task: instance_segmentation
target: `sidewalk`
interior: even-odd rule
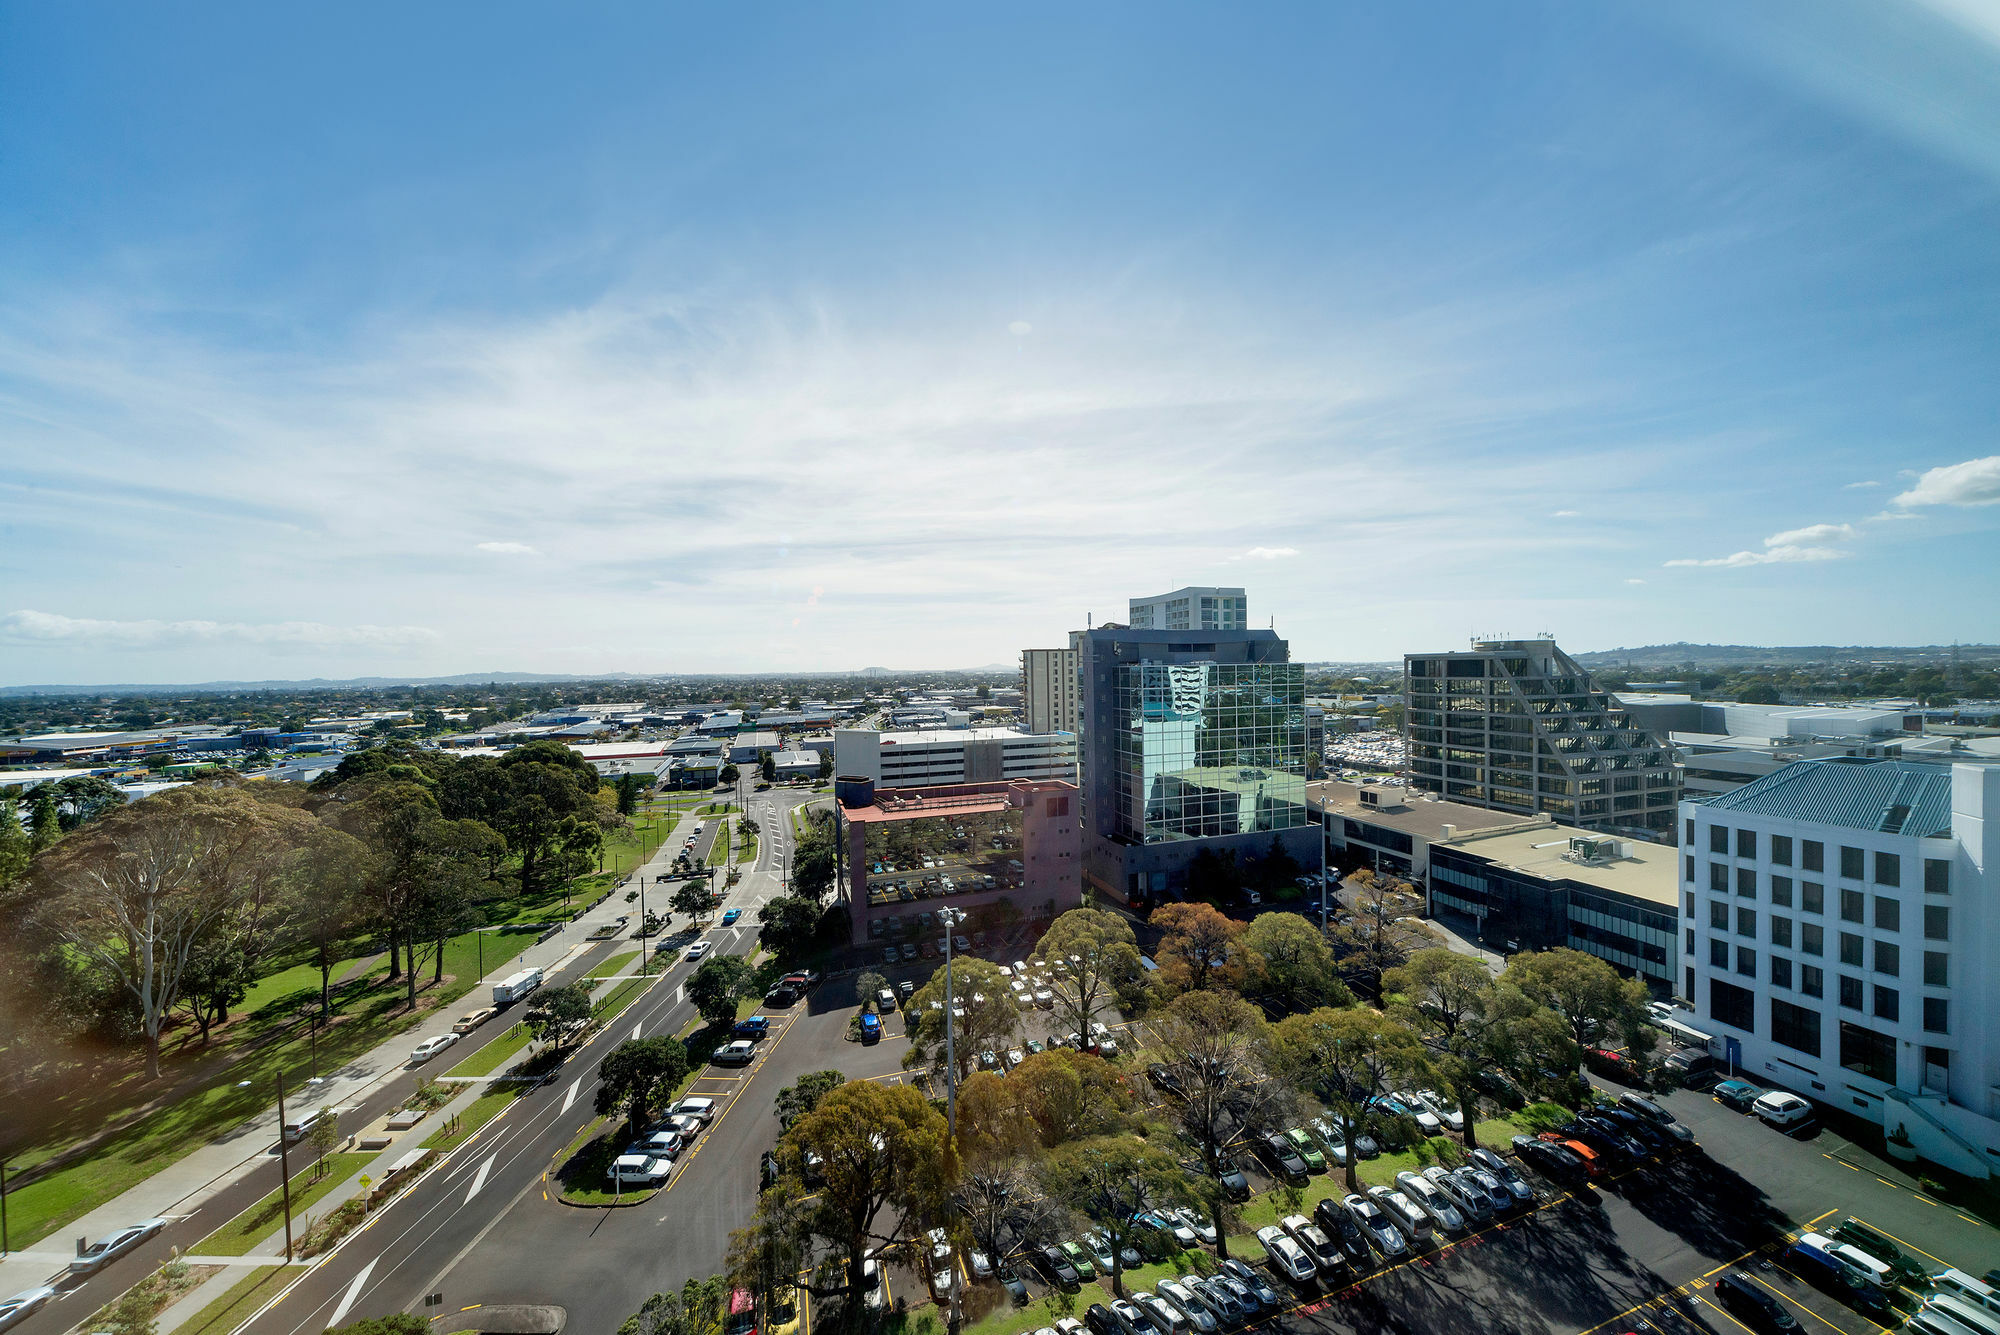
[[[0,1262],[0,1294],[47,1282],[68,1263],[76,1237],[97,1238],[135,1221],[153,1217],[185,1218],[198,1210],[205,1201],[271,1160],[280,1130],[275,1100],[263,1113],[215,1139],[35,1245],[32,1251],[13,1253]],[[488,975],[452,1011],[431,1016],[418,1027],[404,1031],[339,1070],[296,1091],[287,1103],[288,1111],[327,1105],[346,1107],[361,1102],[406,1070],[410,1051],[423,1040],[450,1032],[457,1015],[480,1004],[481,989],[524,967],[539,966],[553,973],[590,946],[585,938],[598,927],[630,911],[623,902],[623,882],[602,903],[565,925],[556,936],[529,948]],[[677,847],[682,825],[693,820],[684,816],[659,848]],[[484,1082],[466,1087],[476,1094]],[[60,1264],[51,1264],[50,1256],[60,1255]],[[213,1228],[228,1221],[215,1218]]]

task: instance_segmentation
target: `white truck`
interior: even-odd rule
[[[504,1007],[524,997],[541,986],[544,980],[544,972],[540,967],[522,970],[495,984],[493,988],[493,1002],[496,1007]]]

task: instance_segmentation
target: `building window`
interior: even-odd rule
[[[1770,919],[1771,942],[1775,946],[1790,948],[1793,943],[1793,923],[1790,918],[1774,915]]]
[[[1897,989],[1876,985],[1874,989],[1874,1017],[1894,1022],[1899,1020],[1900,996]]]
[[[1792,961],[1786,957],[1771,955],[1769,959],[1770,980],[1773,986],[1790,989],[1792,985]]]
[[[1771,1036],[1775,1042],[1814,1057],[1820,1056],[1822,1028],[1820,1012],[1774,998],[1770,1002],[1771,1016]]]
[[[1773,875],[1770,879],[1770,887],[1771,901],[1774,906],[1788,907],[1792,906],[1792,880],[1788,877]]]
[[[1900,887],[1900,858],[1897,854],[1877,851],[1874,856],[1875,881],[1879,886]]]
[[[1865,871],[1864,866],[1865,860],[1863,850],[1851,847],[1843,846],[1840,850],[1840,876],[1845,879],[1860,880],[1864,878]]]
[[[1799,990],[1805,995],[1817,998],[1823,996],[1823,971],[1819,966],[1801,964],[1800,969],[1800,977]]]
[[[1943,895],[1949,893],[1950,865],[1948,861],[1939,859],[1924,859],[1924,887],[1926,893]]]
[[[1736,831],[1736,854],[1739,858],[1754,859],[1757,855],[1757,835],[1754,830],[1745,829]]]
[[[1709,945],[1710,966],[1719,969],[1727,969],[1729,962],[1729,948],[1726,942],[1720,939],[1711,939]]]
[[[1750,897],[1754,898],[1757,892],[1757,872],[1751,868],[1739,868],[1736,873],[1736,891],[1739,896]]]
[[[1819,841],[1805,840],[1802,843],[1802,868],[1807,871],[1820,872],[1824,870],[1824,847]]]
[[[1729,907],[1726,901],[1717,901],[1710,902],[1710,927],[1719,931],[1727,931],[1729,924]]]
[[[1757,956],[1755,950],[1747,947],[1738,946],[1736,950],[1736,972],[1747,977],[1755,978],[1757,970]]]
[[[1696,912],[1696,900],[1694,894],[1690,892],[1684,896],[1684,917],[1690,920],[1694,919]]]
[[[1878,1034],[1859,1025],[1843,1020],[1840,1025],[1840,1063],[1843,1068],[1892,1085],[1896,1078],[1896,1042],[1893,1036]]]
[[[1791,836],[1772,835],[1770,841],[1770,859],[1774,865],[1792,866],[1792,840]]]
[[[1900,930],[1900,901],[1892,898],[1876,896],[1874,900],[1874,924],[1877,930],[1894,932]]]
[[[1709,850],[1712,854],[1727,855],[1729,851],[1729,832],[1726,828],[1718,826],[1711,826],[1709,832]]]
[[[1949,987],[1949,958],[1947,952],[1925,951],[1923,955],[1923,985],[1934,987]]]
[[[1928,1033],[1948,1034],[1948,1002],[1946,998],[1926,997],[1923,1001],[1923,1030]]]
[[[1717,979],[1710,979],[1710,1015],[1716,1021],[1744,1031],[1754,1032],[1754,994],[1751,990]]]
[[[1842,975],[1839,978],[1839,1003],[1843,1009],[1863,1010],[1864,988],[1863,982],[1860,978]]]
[[[1696,859],[1691,853],[1685,856],[1684,878],[1690,884],[1694,883],[1696,876]]]
[[[1729,890],[1729,875],[1728,868],[1725,864],[1712,861],[1709,865],[1709,886],[1711,890],[1720,893],[1727,894]]]
[[[1744,908],[1738,908],[1736,912],[1736,934],[1745,938],[1755,939],[1757,935],[1757,916],[1755,910]]]
[[[1949,924],[1949,908],[1945,906],[1926,904],[1924,908],[1924,935],[1928,940],[1948,941],[1950,937]]]
[[[1839,916],[1843,922],[1861,924],[1865,919],[1865,897],[1861,891],[1842,888],[1839,892]]]
[[[1818,957],[1824,955],[1824,929],[1820,925],[1811,923],[1800,923],[1801,949],[1807,954]]]
[[[1874,943],[1874,972],[1890,976],[1899,976],[1900,962],[1900,951],[1897,944],[1877,939]]]
[[[1801,882],[1801,907],[1804,912],[1814,914],[1822,914],[1824,910],[1824,895],[1822,886],[1815,882]]]
[[[1691,849],[1695,846],[1696,839],[1695,830],[1695,822],[1690,818],[1684,822],[1684,845]]]
[[[1696,944],[1695,930],[1690,927],[1685,929],[1685,937],[1684,952],[1690,959],[1694,956]]]
[[[1841,965],[1859,967],[1863,966],[1864,948],[1863,938],[1859,935],[1845,932],[1839,934],[1839,958]]]

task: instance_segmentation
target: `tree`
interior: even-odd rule
[[[389,955],[388,982],[402,979],[402,948],[407,942],[415,899],[421,888],[423,846],[427,825],[440,818],[435,796],[425,784],[389,776],[387,771],[359,780],[347,800],[335,807],[333,818],[339,826],[367,842],[373,853],[367,885],[367,917],[372,927],[382,935]]]
[[[1477,1091],[1473,1077],[1493,1063],[1496,1027],[1500,1021],[1493,977],[1480,960],[1441,947],[1415,952],[1407,964],[1385,975],[1385,987],[1398,998],[1395,1013],[1408,1022],[1431,1055],[1431,1064],[1460,1107],[1463,1117],[1462,1139],[1468,1147],[1476,1145]]]
[[[330,1013],[330,978],[341,945],[360,928],[365,907],[364,894],[372,872],[369,864],[370,852],[360,840],[329,826],[319,825],[310,832],[304,845],[294,851],[291,872],[297,887],[295,929],[320,973],[320,1012],[322,1020]]]
[[[319,1175],[324,1175],[324,1158],[340,1143],[340,1130],[337,1110],[331,1106],[322,1105],[306,1138],[315,1155],[315,1166],[319,1171]]]
[[[1366,1121],[1368,1101],[1387,1090],[1391,1081],[1417,1071],[1423,1058],[1421,1044],[1406,1024],[1373,1010],[1358,1007],[1342,1010],[1324,1008],[1280,1020],[1273,1030],[1272,1059],[1278,1072],[1298,1087],[1322,1099],[1345,1144],[1352,1147]],[[1349,1153],[1343,1172],[1349,1192],[1360,1190],[1355,1170],[1358,1155]]]
[[[1059,1026],[1086,1036],[1101,1007],[1141,972],[1140,955],[1127,919],[1105,911],[1079,907],[1056,918],[1037,946],[1033,958],[1047,964],[1062,960],[1064,968],[1055,971],[1055,1014]]]
[[[1226,916],[1207,903],[1170,903],[1153,912],[1150,922],[1165,933],[1159,946],[1157,958],[1167,984],[1177,990],[1204,990],[1210,988],[1235,988],[1241,984],[1245,970],[1240,953],[1233,948],[1245,925]]]
[[[31,851],[37,854],[54,844],[61,835],[61,820],[60,805],[47,783],[35,788],[31,797],[28,824],[31,840]]]
[[[99,775],[73,775],[44,786],[56,800],[59,808],[58,824],[63,832],[72,832],[104,811],[116,809],[125,804],[126,792],[117,785]]]
[[[1291,1092],[1283,1082],[1270,1079],[1267,1058],[1268,1026],[1260,1010],[1226,991],[1187,992],[1174,999],[1152,1025],[1154,1056],[1171,1074],[1171,1084],[1161,1090],[1160,1109],[1178,1139],[1192,1151],[1202,1170],[1191,1189],[1216,1226],[1219,1253],[1227,1257],[1229,1201],[1219,1181],[1249,1138],[1275,1130],[1291,1111]]]
[[[190,952],[182,984],[180,1003],[197,1026],[202,1044],[208,1044],[212,1024],[226,1019],[227,1013],[247,995],[249,978],[243,954],[218,932],[204,939]]]
[[[1221,852],[1205,847],[1196,851],[1188,867],[1188,892],[1191,899],[1213,903],[1231,901],[1239,895],[1242,887],[1233,851]]]
[[[679,1294],[657,1292],[620,1326],[618,1335],[721,1335],[727,1286],[723,1277],[715,1276],[699,1280],[689,1277]]]
[[[619,775],[615,785],[616,797],[616,809],[621,816],[630,817],[636,812],[641,789],[641,784],[636,774],[627,772]]]
[[[1016,1158],[965,1174],[953,1196],[953,1204],[975,1248],[992,1258],[1003,1258],[1025,1249],[1051,1243],[1061,1235],[1067,1211],[1045,1189],[1030,1161]]]
[[[805,832],[800,835],[794,847],[791,863],[791,884],[794,894],[817,901],[823,899],[835,880],[837,860],[831,820],[809,819]]]
[[[776,781],[776,763],[772,752],[766,751],[760,754],[759,771],[763,780],[768,783]]]
[[[596,1093],[595,1111],[603,1116],[623,1106],[632,1134],[639,1135],[649,1123],[654,1104],[662,1093],[674,1089],[688,1072],[689,1062],[685,1044],[669,1035],[623,1041],[603,1057],[599,1069],[600,1084]]]
[[[1005,1079],[1024,1130],[1031,1130],[1042,1146],[1050,1148],[1078,1139],[1112,1134],[1127,1127],[1134,1097],[1122,1072],[1103,1058],[1065,1048],[1053,1048],[1026,1057]]]
[[[955,1018],[952,1040],[960,1080],[970,1072],[980,1050],[1002,1046],[1020,1029],[1021,1018],[997,965],[976,957],[954,956],[949,971],[954,1004],[961,1013]],[[945,1006],[947,971],[941,967],[904,1005],[905,1023],[911,1044],[902,1061],[906,1069],[925,1067],[939,1071],[944,1068],[946,1043]]]
[[[1352,917],[1329,930],[1334,953],[1348,982],[1370,997],[1381,997],[1383,975],[1406,962],[1408,954],[1392,927],[1399,911],[1394,895],[1399,893],[1396,885],[1364,869],[1353,878],[1359,892]]]
[[[700,923],[713,916],[715,895],[706,877],[688,879],[677,885],[670,896],[669,908]]]
[[[419,838],[415,869],[418,880],[408,902],[407,930],[408,972],[408,1006],[413,1010],[416,1004],[416,977],[427,954],[434,963],[433,984],[441,983],[445,943],[451,936],[479,925],[471,907],[473,895],[482,879],[476,831],[483,828],[478,822],[437,820],[426,823]]]
[[[878,1009],[876,1001],[879,992],[887,988],[887,980],[883,975],[870,971],[863,971],[857,979],[857,992],[864,1010],[875,1013]]]
[[[718,954],[703,960],[685,984],[687,997],[706,1024],[712,1026],[734,1021],[738,1000],[747,995],[754,995],[755,978],[750,964],[740,955]]]
[[[1612,966],[1598,957],[1568,948],[1518,954],[1509,959],[1502,973],[1502,982],[1518,990],[1527,999],[1550,1010],[1565,1022],[1574,1048],[1570,1069],[1581,1063],[1583,1049],[1603,1041],[1615,1030],[1629,1042],[1642,1048],[1633,1055],[1642,1062],[1651,1047],[1650,1028],[1644,1022],[1648,993],[1642,981],[1621,977]]]
[[[1098,1225],[1104,1234],[1114,1262],[1110,1276],[1113,1293],[1122,1298],[1122,1251],[1138,1237],[1141,1227],[1136,1216],[1189,1198],[1187,1176],[1173,1157],[1160,1148],[1137,1136],[1123,1135],[1088,1139],[1060,1147],[1049,1156],[1043,1176],[1049,1193]]]
[[[541,740],[513,749],[500,758],[492,772],[499,787],[490,797],[491,822],[521,860],[521,893],[533,894],[541,888],[540,870],[545,856],[582,837],[576,826],[564,822],[590,811],[599,782],[596,772],[579,754],[557,742]]]
[[[958,1182],[958,1160],[942,1114],[913,1086],[854,1081],[831,1091],[781,1138],[778,1153],[785,1177],[801,1179],[808,1154],[814,1158],[821,1186],[813,1200],[803,1203],[795,1224],[805,1236],[826,1241],[844,1260],[848,1292],[858,1295],[863,1291],[863,1265],[870,1245],[898,1242],[912,1235],[915,1222],[939,1217]]]
[[[828,1069],[809,1073],[798,1078],[795,1083],[781,1089],[774,1099],[774,1113],[780,1121],[782,1130],[789,1131],[798,1120],[815,1109],[826,1095],[846,1082],[845,1074],[837,1070]]]
[[[1255,917],[1242,933],[1241,946],[1252,956],[1253,982],[1271,1002],[1284,1011],[1295,1012],[1326,1006],[1352,1005],[1352,996],[1339,976],[1334,956],[1321,932],[1308,919],[1293,913],[1266,913]]]
[[[16,802],[10,797],[0,797],[0,894],[4,894],[13,884],[26,874],[32,854],[32,840],[19,821]]]
[[[563,1040],[572,1025],[588,1019],[591,1010],[590,993],[581,982],[554,987],[545,987],[534,993],[524,1017],[536,1040],[546,1042],[553,1038],[556,1050],[560,1052]]]
[[[44,856],[28,882],[35,899],[32,921],[117,981],[137,1004],[149,1079],[159,1076],[160,1033],[166,1017],[179,1001],[193,950],[216,930],[233,903],[226,853],[246,815],[240,795],[188,786],[106,813]]]
[[[740,778],[740,772],[734,764],[725,763],[720,770],[717,777],[719,786],[728,786],[736,784]]]
[[[823,750],[818,753],[819,757],[818,768],[818,777],[822,782],[833,777],[834,763],[832,752]]]
[[[816,938],[821,917],[821,907],[816,899],[787,896],[780,896],[767,901],[760,909],[759,944],[779,960],[788,961],[808,951]]]
[[[1274,834],[1270,847],[1264,859],[1258,865],[1259,878],[1266,887],[1274,889],[1294,886],[1304,870],[1302,866],[1284,846],[1278,836]]]

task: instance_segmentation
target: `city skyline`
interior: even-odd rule
[[[1542,9],[1421,15],[1272,8],[1257,25],[1197,10],[681,14],[577,20],[554,40],[528,10],[432,11],[340,27],[293,15],[17,13],[0,56],[0,441],[1,683],[158,682],[502,671],[651,674],[1004,664],[1164,587],[1237,585],[1306,661],[1392,661],[1504,625],[1584,650],[1677,641],[1792,644],[1991,642],[2000,538],[2000,387],[1995,387],[2000,23],[1976,4],[1681,6],[1672,19]]]

